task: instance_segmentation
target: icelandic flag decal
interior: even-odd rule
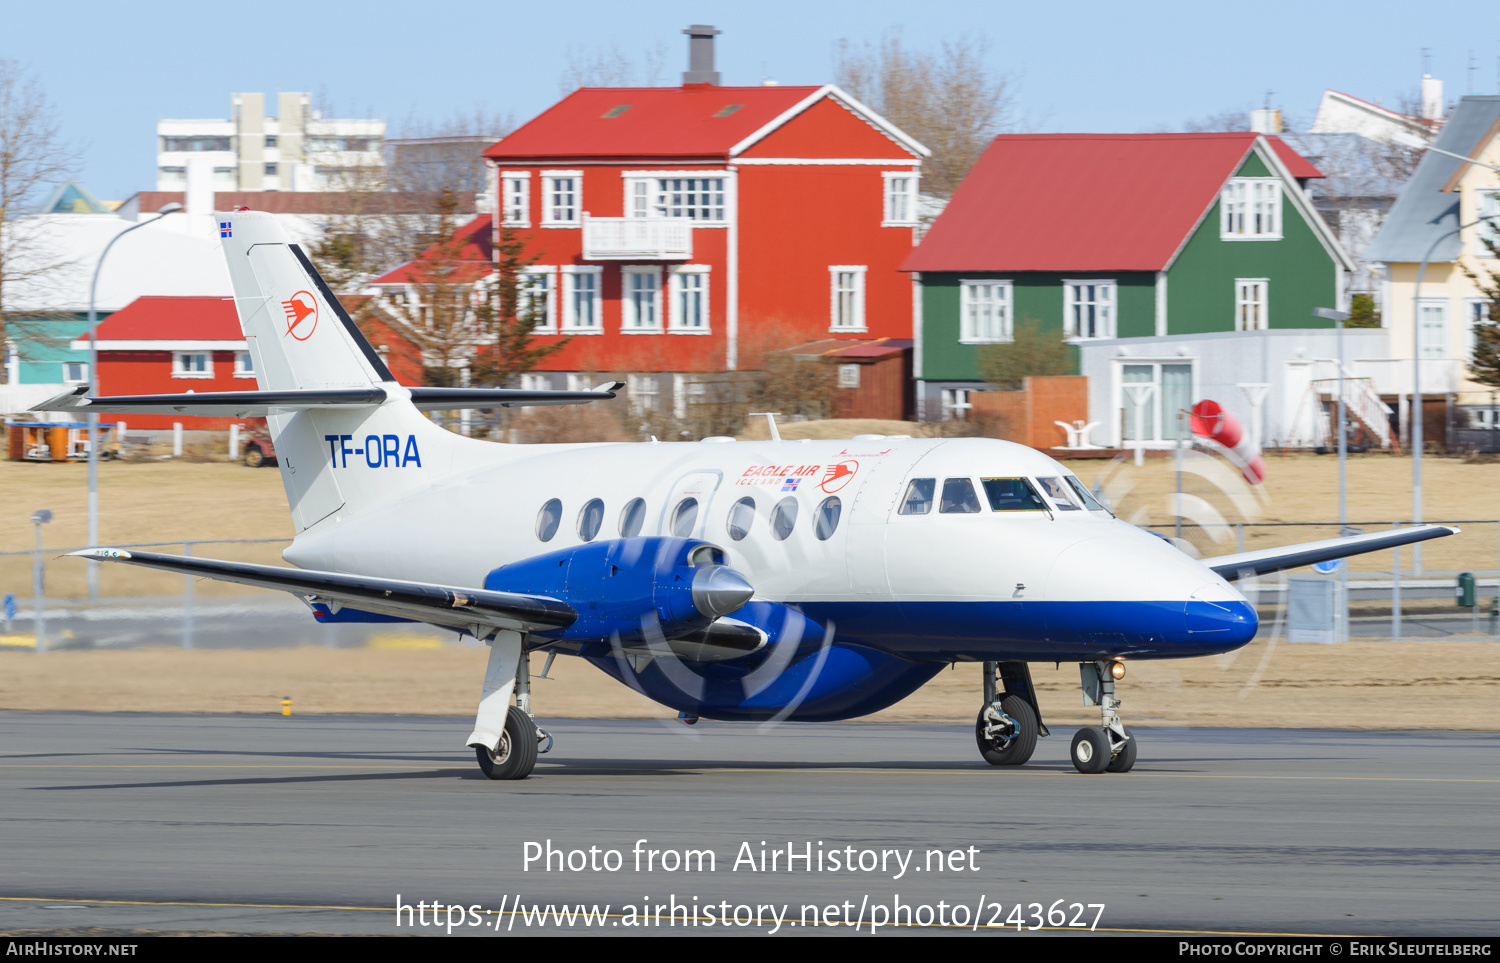
[[[232,229],[231,222],[220,222],[219,224],[220,234],[221,238],[228,238],[232,236]]]
[[[785,492],[789,491],[796,492],[801,479],[798,477],[786,477],[784,481],[781,491]]]

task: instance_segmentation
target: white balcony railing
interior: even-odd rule
[[[692,254],[691,222],[685,220],[646,218],[601,218],[583,214],[582,235],[583,259],[588,260],[688,260]]]

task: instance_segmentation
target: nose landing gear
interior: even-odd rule
[[[1074,735],[1070,756],[1075,767],[1080,773],[1129,772],[1136,762],[1137,743],[1130,729],[1123,725],[1117,711],[1122,702],[1114,698],[1114,682],[1124,676],[1124,662],[1106,659],[1091,663],[1079,663],[1085,704],[1101,706],[1102,725],[1082,728]]]
[[[1018,766],[1027,762],[1033,753],[1038,736],[1050,734],[1041,722],[1027,664],[1023,662],[984,662],[983,667],[984,702],[975,725],[976,740],[981,756],[990,764],[996,766]],[[998,671],[1004,692],[997,695],[996,676]]]

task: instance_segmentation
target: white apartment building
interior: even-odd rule
[[[310,93],[277,93],[275,116],[267,115],[266,95],[259,93],[232,94],[231,119],[165,119],[158,122],[158,191],[184,191],[188,157],[209,155],[213,165],[213,182],[215,191],[338,191],[379,189],[384,166],[385,121],[376,119],[325,119],[310,107]]]

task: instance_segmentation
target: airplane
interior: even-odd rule
[[[996,768],[1024,765],[1046,729],[1027,663],[1077,661],[1086,703],[1100,706],[1100,725],[1082,727],[1072,739],[1070,759],[1080,773],[1128,772],[1137,760],[1137,738],[1121,717],[1115,688],[1129,662],[1232,652],[1256,636],[1257,612],[1231,583],[1242,578],[1454,534],[1454,527],[1428,525],[1196,560],[1160,536],[1117,519],[1071,471],[1037,450],[1002,440],[865,435],[834,441],[782,440],[771,418],[771,440],[606,444],[504,444],[451,434],[421,414],[428,410],[587,403],[614,398],[619,382],[586,392],[400,386],[310,262],[268,213],[241,211],[216,215],[258,391],[93,397],[83,385],[33,409],[80,414],[174,413],[268,419],[296,533],[280,567],[94,546],[71,554],[284,591],[302,598],[320,622],[415,621],[468,633],[491,647],[473,729],[467,740],[484,775],[496,780],[525,779],[553,740],[531,717],[531,655],[579,657],[680,715],[681,720],[832,721],[867,715],[898,702],[955,662],[981,666],[981,701],[974,734],[981,757]]]

